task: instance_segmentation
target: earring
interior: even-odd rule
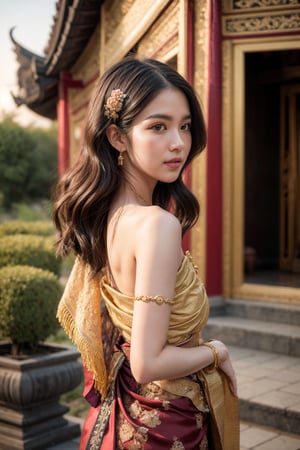
[[[123,166],[124,158],[121,152],[120,151],[118,158],[118,166]]]

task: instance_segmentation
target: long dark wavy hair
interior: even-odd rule
[[[107,138],[106,131],[112,121],[104,115],[104,106],[113,89],[119,89],[127,95],[115,125],[126,133],[137,116],[164,88],[175,88],[181,91],[187,98],[191,114],[191,125],[192,145],[184,168],[206,147],[206,130],[201,107],[193,89],[185,79],[168,65],[152,59],[139,59],[131,57],[122,60],[107,70],[99,80],[89,106],[84,143],[75,163],[62,178],[58,184],[53,215],[55,225],[58,231],[57,252],[59,256],[65,256],[71,251],[78,255],[91,266],[93,273],[98,273],[107,263],[107,245],[106,238],[108,214],[114,197],[120,188],[124,179],[123,169],[117,165],[118,151],[112,147]],[[177,180],[171,183],[158,182],[154,190],[152,202],[167,210],[172,203],[172,210],[181,223],[183,233],[193,226],[199,215],[199,204],[196,198],[184,184],[181,173]]]

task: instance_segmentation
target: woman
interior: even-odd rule
[[[206,134],[202,111],[192,87],[175,71],[158,61],[129,58],[117,63],[101,77],[90,105],[84,145],[77,161],[60,182],[54,213],[55,223],[59,233],[58,254],[63,256],[72,251],[78,256],[58,309],[58,318],[79,349],[85,366],[85,395],[92,405],[82,433],[80,449],[176,449],[238,448],[238,441],[225,421],[224,393],[236,407],[236,379],[226,346],[219,340],[203,343],[200,335],[208,317],[208,299],[190,255],[182,253],[181,236],[198,220],[199,203],[182,181],[183,170],[206,146]],[[226,412],[234,418],[236,408]],[[216,398],[219,410],[213,409]],[[100,296],[105,307],[100,307]],[[228,392],[228,382],[233,395]]]

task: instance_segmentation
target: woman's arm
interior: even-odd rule
[[[131,341],[131,354],[130,359],[132,372],[138,382],[143,383],[155,380],[176,378],[193,373],[213,363],[214,355],[211,349],[205,346],[190,348],[183,348],[170,345],[166,345],[171,307],[166,303],[159,305],[154,302],[135,301],[133,319]],[[160,295],[173,300],[177,273],[183,257],[181,246],[181,227],[176,218],[158,208],[151,208],[151,213],[137,234],[135,254],[136,260],[136,271],[135,296],[144,295],[151,296]],[[211,342],[218,350],[220,357],[220,368],[225,367],[225,372],[229,376],[234,392],[236,392],[236,386],[233,369],[229,359],[228,351],[224,344],[219,341]]]

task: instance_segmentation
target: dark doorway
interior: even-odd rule
[[[246,66],[245,95],[246,104],[245,127],[245,213],[244,243],[245,282],[300,287],[300,205],[297,199],[300,195],[299,181],[300,169],[300,51],[292,50],[290,51],[278,51],[247,53],[245,61]]]

